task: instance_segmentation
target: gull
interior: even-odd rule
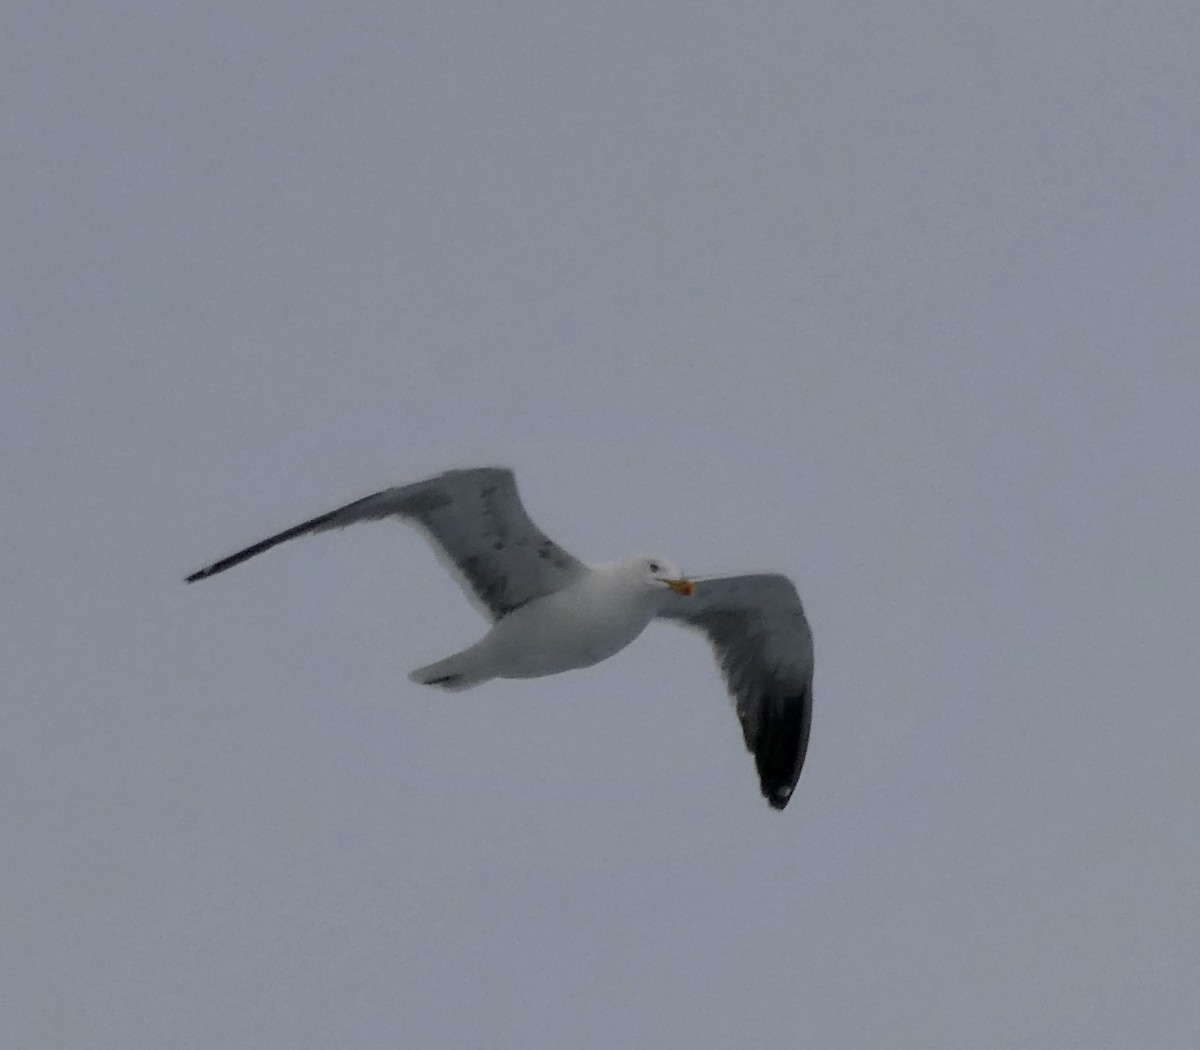
[[[805,758],[810,731],[814,658],[811,632],[794,585],[785,575],[761,574],[690,579],[664,557],[636,556],[605,564],[585,564],[552,541],[530,519],[521,502],[513,472],[500,466],[449,471],[411,484],[385,489],[285,530],[219,560],[185,578],[190,583],[213,576],[290,539],[366,521],[394,518],[418,528],[491,626],[478,642],[437,662],[418,668],[409,677],[415,683],[457,692],[496,678],[536,678],[596,664],[625,648],[656,618],[700,630],[711,643],[739,719],[745,745],[755,760],[762,794],[774,809],[783,810],[792,796]]]

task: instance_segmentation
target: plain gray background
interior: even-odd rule
[[[1191,1047],[1200,1023],[1197,640],[1200,7],[1167,2],[749,3],[167,2],[14,4],[0,34],[3,122],[0,650],[3,666],[0,1042],[9,1048],[646,1047]],[[704,640],[661,625],[613,661],[581,673],[445,696],[408,684],[407,671],[473,640],[483,626],[415,533],[386,524],[301,541],[191,589],[182,575],[243,544],[383,486],[488,461],[513,465],[535,519],[583,558],[662,552],[693,573],[778,569],[797,579],[817,636],[816,713],[808,766],[785,814],[765,806]]]

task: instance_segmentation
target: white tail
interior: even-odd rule
[[[478,659],[473,646],[437,662],[415,669],[409,676],[410,681],[419,684],[433,686],[450,691],[461,691],[489,680],[492,675],[480,669]]]

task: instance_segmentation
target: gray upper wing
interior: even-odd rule
[[[557,591],[587,571],[586,566],[554,543],[530,520],[521,502],[512,471],[504,468],[478,468],[452,471],[409,485],[386,489],[278,533],[218,561],[187,577],[189,583],[215,575],[296,536],[340,528],[358,522],[396,517],[419,527],[429,537],[436,553],[493,620],[538,597]]]
[[[670,595],[659,615],[704,631],[713,646],[740,721],[746,746],[755,758],[762,793],[774,808],[783,809],[788,803],[802,769],[810,733],[814,658],[812,635],[793,583],[783,575],[763,574],[697,580],[692,597]]]

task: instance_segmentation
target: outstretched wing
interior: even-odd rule
[[[812,635],[794,586],[786,576],[771,574],[699,579],[692,597],[671,596],[659,615],[704,631],[713,646],[740,721],[746,746],[755,757],[762,793],[773,808],[783,809],[788,803],[801,772],[810,735],[814,657]]]
[[[427,535],[440,559],[493,621],[531,600],[555,592],[588,571],[586,566],[554,543],[530,520],[521,502],[512,471],[504,468],[478,468],[452,471],[405,486],[386,489],[271,536],[186,577],[189,583],[212,576],[297,536],[339,528],[358,522],[394,517],[417,526]]]

